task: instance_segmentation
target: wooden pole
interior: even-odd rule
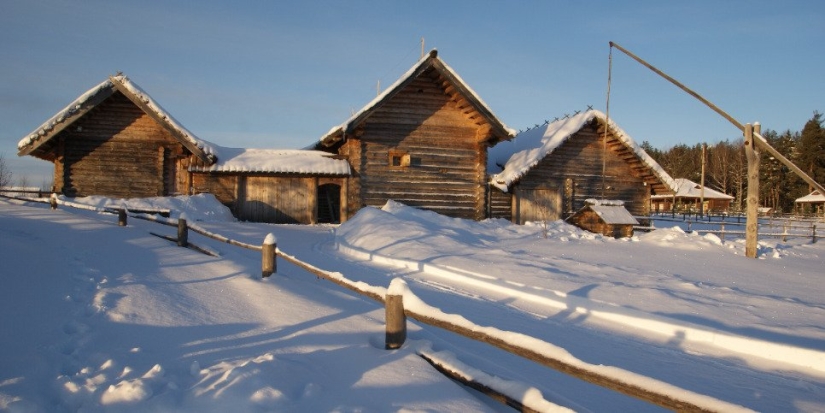
[[[126,226],[127,224],[127,217],[126,210],[123,208],[119,209],[118,210],[118,225],[121,226]]]
[[[178,246],[184,247],[188,247],[188,228],[186,219],[178,219],[178,225],[177,240]]]
[[[269,233],[265,238],[262,247],[262,278],[268,277],[276,272],[276,262],[277,240],[273,234]]]
[[[662,77],[703,103],[718,114],[723,117],[739,129],[744,132],[744,126],[731,116],[709,101],[697,93],[629,51],[617,44],[611,41],[609,43],[611,47],[615,47],[636,61]],[[756,138],[756,143],[754,147],[766,151],[772,156],[784,164],[807,183],[825,194],[825,188],[771,146],[758,130],[753,133]]]
[[[747,174],[748,184],[746,214],[746,242],[745,253],[746,257],[753,258],[757,258],[758,228],[759,183],[759,152],[756,147],[754,140],[754,126],[748,124],[745,125],[744,142],[747,164]]]
[[[702,146],[701,163],[701,172],[700,195],[700,208],[699,210],[701,215],[704,216],[705,212],[704,205],[705,183],[705,174],[706,152],[707,144],[703,142]]]
[[[404,311],[403,296],[399,295],[390,295],[386,295],[385,314],[386,329],[385,344],[385,349],[397,349],[402,346],[406,339],[406,315]]]

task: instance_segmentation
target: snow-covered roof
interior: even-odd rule
[[[678,190],[674,194],[658,195],[653,195],[651,199],[669,199],[674,197],[681,198],[698,198],[702,197],[701,190],[701,185],[684,178],[678,178],[674,180],[678,186]],[[704,199],[712,199],[733,200],[734,197],[707,187],[705,185],[704,192]]]
[[[606,224],[617,225],[639,225],[639,223],[624,206],[624,202],[619,200],[605,200],[587,199],[585,208],[588,208],[594,211]]]
[[[812,203],[825,202],[825,195],[820,194],[818,190],[815,190],[809,194],[799,198],[794,201],[797,203]]]
[[[510,186],[523,176],[533,167],[559,147],[589,122],[596,118],[603,123],[608,119],[603,112],[591,109],[544,125],[518,134],[514,140],[501,142],[488,151],[488,170],[491,176],[491,184],[506,192]],[[635,155],[662,183],[675,192],[677,187],[675,182],[656,161],[652,158],[625,132],[610,119],[609,125],[613,135],[632,151]]]
[[[498,131],[508,139],[516,135],[517,131],[508,127],[496,117],[487,105],[473,89],[469,87],[457,73],[437,56],[437,51],[433,50],[424,56],[396,81],[361,109],[341,124],[334,126],[319,140],[321,144],[329,145],[349,133],[375,110],[404,87],[427,69],[433,67],[439,70],[442,74],[453,82],[458,90],[463,92],[468,100],[492,125],[494,131]]]
[[[215,156],[212,144],[199,138],[185,128],[143,90],[123,74],[117,74],[104,81],[88,90],[40,126],[20,140],[18,144],[18,155],[27,155],[77,120],[117,91],[122,93],[150,116],[159,122],[186,147],[207,162],[213,162]]]
[[[230,148],[215,146],[213,148],[219,160],[213,165],[201,167],[195,166],[191,167],[189,171],[198,172],[249,172],[272,173],[289,173],[327,175],[350,175],[350,167],[347,160],[335,158],[333,154],[326,152],[310,150],[290,149],[254,149]]]

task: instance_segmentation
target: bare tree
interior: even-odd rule
[[[6,187],[12,184],[13,175],[11,171],[7,166],[4,159],[2,154],[0,154],[0,187]]]

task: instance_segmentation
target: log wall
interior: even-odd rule
[[[490,188],[489,199],[489,206],[488,204],[489,211],[488,218],[498,218],[510,220],[512,216],[512,194],[503,192],[496,188]]]
[[[55,190],[71,196],[100,195],[123,198],[161,196],[176,192],[176,180],[181,170],[179,159],[184,156],[182,147],[171,134],[120,93],[115,93],[101,104],[59,135],[57,163],[55,170]]]
[[[481,125],[470,119],[444,91],[436,81],[426,76],[420,76],[371,115],[364,124],[358,140],[358,148],[342,148],[342,153],[348,155],[355,171],[355,178],[350,194],[351,210],[356,211],[363,206],[382,206],[390,199],[412,206],[430,210],[449,216],[473,219],[485,218],[486,159],[487,145],[479,140]],[[391,153],[408,157],[405,166],[391,166]]]

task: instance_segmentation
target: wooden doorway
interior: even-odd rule
[[[317,223],[340,223],[341,195],[341,186],[333,183],[327,183],[318,186],[317,201]]]
[[[514,222],[518,224],[524,224],[530,221],[554,221],[562,218],[562,197],[560,191],[556,189],[524,189],[518,188],[515,193],[513,211],[514,209]]]

